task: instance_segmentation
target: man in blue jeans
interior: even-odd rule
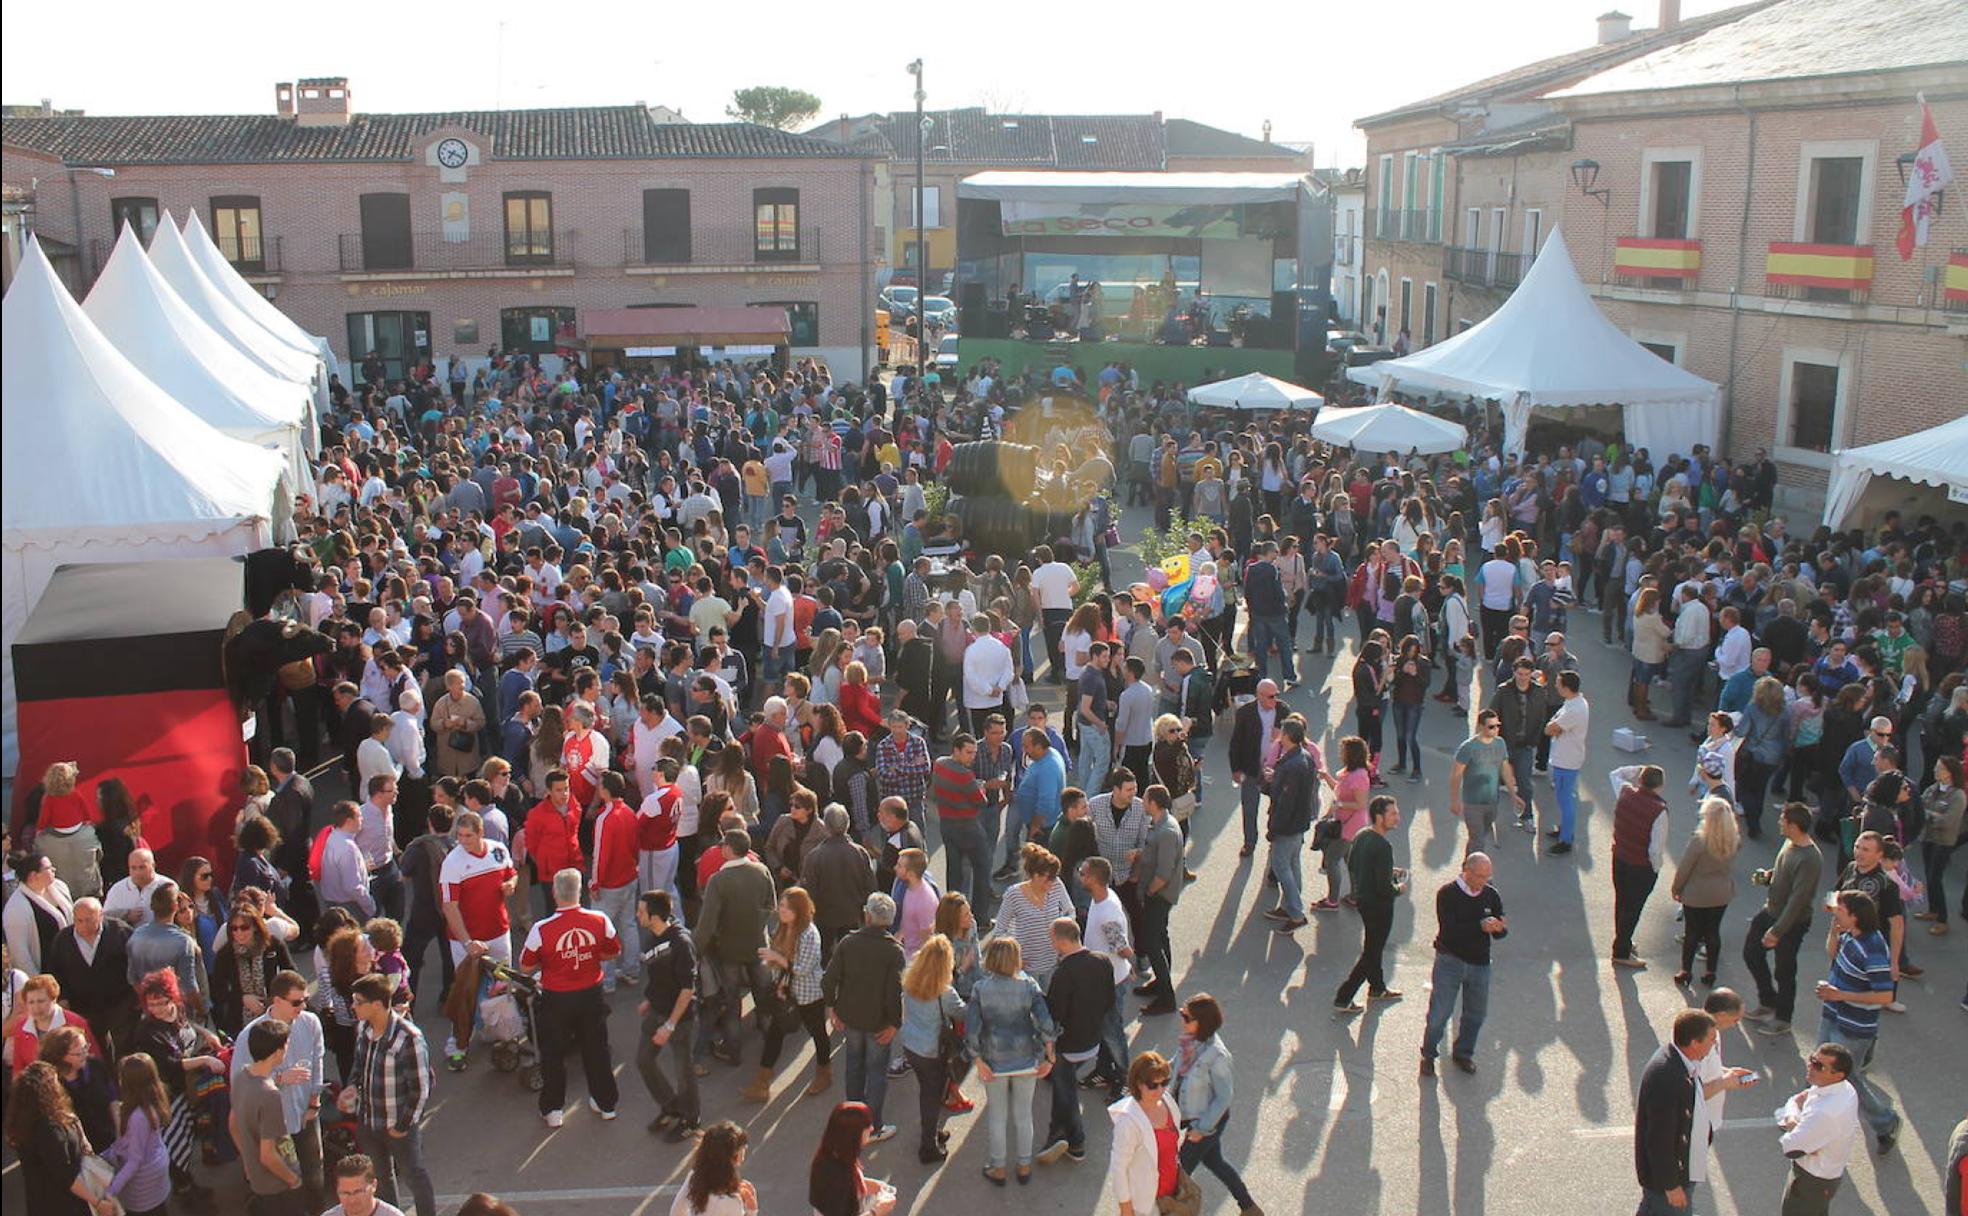
[[[1819,1042],[1843,1044],[1851,1053],[1854,1064],[1848,1078],[1858,1095],[1861,1116],[1876,1134],[1879,1155],[1885,1156],[1894,1146],[1902,1121],[1888,1097],[1866,1078],[1878,1034],[1881,1009],[1893,1000],[1896,983],[1890,948],[1879,926],[1878,907],[1870,896],[1860,890],[1840,890],[1832,909],[1833,927],[1827,944],[1832,959],[1829,975],[1815,986],[1822,1005]]]
[[[883,1122],[882,1112],[888,1080],[887,1071],[893,1043],[901,1024],[901,977],[905,959],[900,945],[887,929],[897,919],[895,902],[887,893],[872,892],[864,902],[863,927],[848,935],[836,947],[823,976],[822,995],[829,1008],[832,1028],[843,1033],[844,1095],[847,1100],[865,1102],[874,1117],[871,1141],[883,1141],[895,1135],[897,1126]]]
[[[1303,719],[1289,717],[1280,728],[1287,746],[1274,771],[1266,835],[1270,848],[1270,873],[1276,878],[1280,893],[1279,905],[1264,915],[1278,922],[1274,931],[1287,935],[1308,924],[1302,897],[1302,860],[1305,849],[1305,836],[1318,812],[1317,775],[1304,748],[1305,732]]]
[[[1080,927],[1073,918],[1058,918],[1050,928],[1051,942],[1058,954],[1058,963],[1046,987],[1047,1006],[1059,1028],[1054,1066],[1049,1075],[1051,1097],[1048,1130],[1036,1159],[1048,1165],[1067,1155],[1077,1162],[1086,1159],[1086,1133],[1080,1105],[1079,1082],[1082,1069],[1097,1067],[1108,1013],[1120,999],[1113,982],[1113,970],[1107,958],[1083,947]]]
[[[1583,694],[1580,676],[1575,670],[1558,672],[1557,685],[1560,702],[1557,711],[1543,729],[1551,739],[1551,767],[1554,795],[1560,809],[1560,824],[1547,834],[1557,839],[1549,851],[1553,854],[1571,853],[1576,815],[1579,774],[1587,756],[1587,738],[1590,721],[1590,706]]]
[[[1436,1076],[1436,1062],[1450,1016],[1460,1003],[1461,1014],[1451,1052],[1452,1062],[1465,1073],[1475,1073],[1474,1051],[1486,1016],[1490,981],[1491,944],[1508,934],[1500,894],[1490,882],[1494,864],[1484,852],[1474,851],[1465,856],[1459,876],[1437,890],[1436,907],[1438,928],[1434,943],[1436,953],[1421,1053],[1420,1076]]]
[[[1284,590],[1277,562],[1278,544],[1267,541],[1257,545],[1253,560],[1244,572],[1244,598],[1250,617],[1248,644],[1255,661],[1257,674],[1261,679],[1269,674],[1269,651],[1276,649],[1284,682],[1288,690],[1297,680],[1289,615],[1290,602]]]

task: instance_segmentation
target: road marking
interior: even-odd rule
[[[511,1204],[616,1200],[644,1200],[677,1193],[681,1188],[681,1184],[664,1184],[656,1186],[614,1187],[525,1191],[499,1191],[499,1198]],[[468,1194],[446,1194],[437,1196],[439,1207],[452,1207],[464,1202]]]
[[[1607,1139],[1632,1137],[1633,1131],[1632,1126],[1592,1126],[1571,1129],[1575,1138],[1590,1139]],[[1748,1128],[1772,1128],[1776,1126],[1774,1117],[1727,1118],[1714,1126],[1716,1130],[1738,1130]]]

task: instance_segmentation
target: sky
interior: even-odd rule
[[[329,5],[222,6],[202,0],[182,0],[70,54],[77,16],[57,5],[8,5],[0,30],[0,100],[106,114],[272,113],[275,82],[345,74],[358,111],[385,112],[651,103],[670,106],[694,121],[721,121],[734,87],[780,85],[804,88],[822,99],[821,118],[913,107],[909,60],[922,57],[929,108],[981,105],[993,110],[1057,113],[1145,113],[1157,110],[1257,137],[1269,119],[1275,140],[1313,143],[1318,166],[1356,167],[1366,146],[1351,120],[1593,42],[1596,16],[1613,0],[1407,0],[1397,5],[1269,0],[1225,8],[1160,0],[1094,6],[943,3],[909,6],[750,0],[745,5],[592,3],[559,8],[501,0],[461,5],[345,0]],[[1636,28],[1656,25],[1657,3],[1632,3]],[[1684,16],[1725,8],[1730,0],[1683,0]]]

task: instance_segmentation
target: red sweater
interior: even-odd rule
[[[552,881],[553,875],[561,869],[571,867],[582,868],[585,861],[578,834],[579,812],[570,799],[569,813],[564,813],[554,807],[551,800],[543,799],[528,815],[525,826],[526,850],[532,861],[536,880],[544,883]]]
[[[682,791],[673,784],[656,788],[643,802],[638,815],[638,829],[637,848],[642,851],[659,851],[668,849],[677,843],[676,827],[681,804]]]
[[[620,799],[607,803],[596,822],[594,836],[595,853],[592,886],[599,890],[614,890],[637,882],[639,871],[639,831],[636,811]]]
[[[756,780],[762,788],[769,778],[769,760],[776,755],[784,755],[791,759],[794,753],[783,731],[767,723],[763,723],[748,732],[744,741],[748,749],[748,758]]]
[[[877,696],[867,685],[842,684],[839,693],[839,708],[847,731],[859,731],[870,740],[877,740],[884,731],[882,707]]]
[[[103,821],[100,810],[93,800],[84,798],[78,793],[72,791],[62,795],[47,795],[42,801],[39,816],[40,829],[51,831],[64,831],[78,827],[86,823],[99,823]]]
[[[520,956],[520,967],[540,970],[542,989],[554,992],[577,992],[600,985],[603,978],[602,961],[621,954],[621,942],[611,921],[602,913],[578,907],[562,908],[532,926]]]

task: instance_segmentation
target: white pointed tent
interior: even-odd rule
[[[12,644],[57,567],[70,564],[242,555],[292,536],[291,504],[280,454],[220,434],[153,383],[114,347],[67,292],[36,243],[30,242],[0,311],[0,462],[5,472],[0,484],[0,658],[4,658],[4,705],[0,710],[5,775],[12,776],[18,761]]]
[[[197,264],[169,212],[162,214],[148,252],[153,265],[195,314],[222,337],[265,370],[299,384],[312,394],[320,366],[319,357],[272,340],[263,328],[246,316]]]
[[[1616,404],[1624,407],[1624,435],[1630,446],[1647,448],[1656,463],[1672,454],[1689,455],[1696,444],[1716,445],[1719,438],[1719,387],[1662,359],[1621,332],[1601,311],[1580,280],[1560,232],[1554,229],[1523,280],[1497,311],[1473,327],[1414,354],[1347,371],[1354,382],[1412,393],[1436,392],[1499,400],[1506,422],[1505,451],[1522,453],[1533,410]]]
[[[1838,453],[1827,492],[1823,523],[1834,528],[1872,525],[1886,510],[1897,509],[1910,518],[1930,511],[1939,517],[1949,510],[1958,512],[1968,505],[1968,415],[1916,433]]]
[[[309,334],[251,285],[225,257],[192,208],[187,214],[182,233],[195,262],[205,271],[207,278],[245,314],[283,343],[320,359],[321,369],[316,382],[313,409],[307,421],[309,452],[318,452],[319,435],[318,418],[329,409],[327,386],[330,374],[339,373],[339,362],[325,337]]]
[[[83,310],[120,352],[163,390],[221,432],[260,446],[277,448],[286,458],[291,487],[312,494],[312,476],[302,438],[302,424],[308,415],[309,397],[303,387],[265,372],[197,317],[150,263],[132,225],[124,225],[106,265],[83,303]]]

